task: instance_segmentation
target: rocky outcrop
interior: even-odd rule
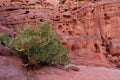
[[[36,25],[35,20],[38,19],[41,21],[50,20],[54,21],[53,22],[52,24],[53,28],[60,39],[61,39],[62,43],[68,47],[70,52],[71,62],[75,64],[80,64],[96,66],[107,66],[109,67],[110,65],[108,60],[112,61],[112,58],[106,59],[108,58],[107,56],[108,54],[112,56],[112,57],[116,56],[117,58],[120,57],[120,33],[119,35],[120,29],[120,23],[119,25],[120,19],[120,7],[119,9],[120,1],[118,0],[102,0],[92,1],[88,0],[82,1],[84,0],[79,1],[73,0],[64,0],[66,1],[60,0],[10,0],[6,0],[2,2],[1,1],[0,8],[0,22],[2,26],[1,27],[2,29],[5,25],[8,29],[15,31],[16,27],[18,26],[22,28],[27,27],[31,27],[35,29],[36,29]],[[120,61],[118,60],[117,64]]]
[[[26,74],[23,70],[25,69],[22,68],[22,64],[20,59],[13,57],[6,57],[8,58],[1,56],[0,57],[0,80],[27,80],[27,78]]]

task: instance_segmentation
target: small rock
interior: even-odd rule
[[[71,64],[68,65],[64,67],[66,68],[64,69],[68,70],[79,71],[81,69],[75,65]]]
[[[75,66],[71,66],[71,69],[74,71],[79,71],[80,69],[79,68]]]

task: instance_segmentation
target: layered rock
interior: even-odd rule
[[[120,55],[120,33],[119,35],[120,29],[120,23],[119,25],[120,19],[120,7],[119,9],[120,1],[118,0],[102,0],[92,1],[88,0],[84,1],[68,0],[62,1],[64,0],[57,1],[59,0],[43,0],[7,0],[2,2],[0,9],[0,20],[2,27],[1,25],[2,29],[5,25],[8,29],[15,31],[16,27],[18,26],[22,28],[27,27],[31,27],[35,29],[36,29],[36,19],[39,19],[40,21],[51,20],[53,21],[52,26],[54,27],[52,27],[56,32],[56,33],[61,40],[63,44],[67,46],[68,47],[70,52],[71,62],[75,64],[80,64],[98,66],[110,66],[108,60],[107,61],[106,57],[108,54],[119,57]]]

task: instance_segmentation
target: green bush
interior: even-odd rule
[[[17,29],[17,34],[15,38],[11,39],[11,42],[9,43],[9,47],[15,51],[25,62],[26,63],[29,65],[31,65],[39,63],[50,63],[60,65],[65,65],[69,63],[69,57],[67,55],[68,51],[66,47],[62,45],[62,44],[59,40],[54,33],[55,32],[51,29],[50,28],[50,21],[42,22],[42,23],[38,21],[37,20],[38,29],[36,31],[31,28],[26,28],[22,31],[21,29]]]
[[[8,45],[10,41],[10,39],[8,35],[3,33],[0,33],[0,43],[1,41],[4,45],[8,46]]]

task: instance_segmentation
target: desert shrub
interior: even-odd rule
[[[9,36],[7,34],[1,33],[0,34],[0,42],[7,46],[9,44],[10,40]]]
[[[25,28],[24,30],[18,29],[17,30],[17,34],[15,38],[11,39],[11,42],[9,43],[9,47],[15,51],[25,62],[26,63],[29,65],[31,65],[39,63],[50,63],[60,65],[64,65],[69,63],[69,59],[67,55],[68,51],[66,47],[62,45],[62,44],[59,40],[54,33],[54,32],[50,27],[50,21],[41,22],[37,21],[38,29],[36,31],[31,28]]]

